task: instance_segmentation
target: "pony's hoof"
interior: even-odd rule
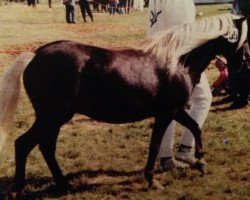
[[[21,193],[20,192],[8,191],[6,197],[6,199],[11,200],[16,200],[20,199]]]
[[[205,160],[204,159],[201,159],[197,160],[197,161],[192,167],[196,169],[202,173],[205,174],[207,174],[207,164]]]
[[[62,194],[69,194],[72,190],[73,192],[73,188],[68,182],[67,184],[63,184],[57,185],[57,187],[58,191]]]
[[[205,151],[201,150],[199,151],[197,151],[195,155],[196,159],[197,157],[199,162],[200,159],[201,161],[202,159],[206,153]]]
[[[152,188],[158,190],[164,190],[165,189],[163,185],[158,181],[155,179],[153,179],[152,182]]]
[[[19,183],[14,183],[14,184],[10,186],[6,192],[6,199],[9,200],[14,200],[21,199],[21,194],[23,187],[24,189],[23,185],[25,185],[20,183],[18,184]]]
[[[66,177],[62,176],[58,178],[55,178],[56,187],[58,191],[59,192],[63,194],[67,194],[71,192],[69,191],[73,191],[71,190],[73,189]]]
[[[148,184],[151,184],[153,179],[153,172],[150,170],[145,169],[144,171],[144,175],[145,179],[150,183]]]

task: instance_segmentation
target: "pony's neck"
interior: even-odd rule
[[[180,60],[186,69],[187,68],[192,77],[194,83],[200,82],[199,81],[201,74],[207,67],[211,61],[216,55],[221,54],[223,55],[223,52],[221,46],[219,42],[215,40],[212,40],[208,42],[201,46],[182,56]]]

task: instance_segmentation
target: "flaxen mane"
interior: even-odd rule
[[[152,38],[148,38],[140,43],[137,48],[154,56],[158,59],[163,66],[168,66],[170,72],[174,73],[178,65],[178,61],[181,56],[189,52],[195,48],[204,44],[208,41],[217,37],[222,36],[226,38],[230,38],[234,33],[236,29],[233,20],[241,18],[235,15],[229,14],[223,14],[215,16],[198,20],[192,23],[188,23],[183,25],[171,28],[164,31],[161,31]],[[242,35],[241,41],[239,42],[239,46],[241,46],[246,38],[247,32],[247,27],[246,22],[243,26]]]

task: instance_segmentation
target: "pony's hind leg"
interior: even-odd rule
[[[15,143],[16,161],[16,171],[14,180],[14,184],[13,184],[8,192],[10,199],[16,199],[21,192],[24,187],[25,183],[25,169],[27,157],[33,148],[37,145],[39,145],[39,148],[54,178],[56,183],[60,188],[64,190],[68,190],[69,185],[66,179],[63,175],[57,163],[55,156],[56,147],[56,143],[59,132],[61,126],[72,118],[74,114],[73,112],[68,112],[65,115],[61,114],[58,120],[53,120],[53,117],[38,117],[29,131],[24,134],[17,139]]]
[[[39,148],[48,166],[48,167],[52,174],[56,184],[59,188],[61,191],[66,192],[70,189],[70,186],[66,178],[63,174],[57,162],[55,154],[56,152],[56,144],[58,136],[60,129],[60,127],[71,119],[75,113],[72,108],[64,108],[66,109],[62,110],[56,112],[56,109],[46,114],[43,114],[38,120],[40,121],[39,126],[41,137],[40,135],[39,144]]]
[[[60,126],[57,126],[53,125],[53,127],[43,126],[44,132],[45,133],[39,143],[39,148],[48,166],[48,167],[52,174],[56,184],[59,188],[62,191],[66,191],[71,188],[66,178],[63,174],[58,164],[55,156],[56,148],[56,143],[60,128]]]
[[[39,128],[36,120],[33,125],[27,132],[16,139],[15,144],[15,152],[16,170],[14,179],[14,183],[11,187],[9,191],[9,194],[11,198],[15,199],[15,195],[16,196],[21,192],[24,187],[25,183],[25,169],[27,158],[27,157],[33,148],[38,144],[39,140],[40,139],[37,137],[37,133],[39,130]]]

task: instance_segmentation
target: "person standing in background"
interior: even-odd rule
[[[36,1],[34,0],[27,0],[28,7],[29,6],[33,6],[31,7],[36,8]]]
[[[250,32],[250,1],[248,0],[237,0],[239,1],[238,5],[239,3],[239,7],[241,14],[245,16],[246,17],[247,17],[248,28]],[[248,41],[250,41],[250,34],[248,34]]]
[[[193,0],[149,0],[148,17],[148,25],[147,30],[148,36],[154,36],[158,32],[166,29],[172,27],[195,21],[195,6]],[[164,135],[162,141],[159,152],[158,157],[160,157],[160,165],[159,169],[162,171],[166,171],[172,168],[177,167],[185,167],[184,163],[180,162],[175,159],[177,159],[186,163],[190,165],[195,166],[197,160],[194,154],[194,148],[195,142],[194,138],[192,134],[188,129],[184,129],[181,141],[181,143],[178,148],[176,155],[174,157],[173,151],[173,147],[175,131],[176,122],[174,120],[166,130]],[[212,100],[212,96],[209,84],[206,76],[204,71],[201,76],[200,81],[195,87],[191,96],[190,103],[190,108],[189,113],[192,118],[202,127],[204,122],[207,117],[211,104]]]
[[[87,22],[86,17],[86,11],[89,17],[90,17],[92,22],[93,22],[93,15],[90,8],[90,4],[89,0],[80,0],[79,3],[79,4],[81,11],[83,19],[85,23]]]
[[[246,18],[247,16],[248,30],[249,32],[250,30],[250,1],[248,0],[237,0],[239,1],[238,5],[239,3],[239,7],[241,14],[245,16]],[[248,41],[250,41],[250,34],[248,34]]]
[[[65,5],[66,11],[66,22],[70,24],[72,24],[76,23],[74,18],[75,16],[75,0],[63,0],[63,4]]]
[[[214,61],[214,65],[219,71],[219,76],[211,85],[211,91],[213,96],[217,96],[222,94],[221,91],[224,90],[225,92],[225,94],[228,90],[228,74],[227,65],[227,61],[224,57],[220,56],[217,56]]]
[[[238,0],[239,9],[242,15],[247,16],[249,16],[250,14],[250,1],[248,0]]]
[[[52,8],[52,0],[48,0],[48,4],[49,8]]]
[[[101,11],[99,9],[100,2],[99,1],[101,0],[93,0],[93,9],[97,11],[97,12]]]
[[[103,12],[107,12],[107,7],[108,1],[106,0],[101,0],[101,11]]]
[[[128,14],[129,14],[131,4],[131,0],[125,0],[125,13]]]
[[[233,103],[229,106],[229,109],[240,109],[246,107],[248,104],[250,93],[250,51],[249,44],[247,41],[236,53],[234,57],[228,60],[228,64],[229,80],[228,78],[229,86],[229,92],[231,99]],[[234,0],[233,5],[233,10],[235,10],[235,14],[245,15],[243,16],[247,17],[248,27],[250,27],[250,0]],[[248,34],[248,41],[250,41],[250,37],[249,39],[250,34]],[[248,28],[249,30],[250,32],[250,28]]]
[[[133,7],[134,9],[139,10],[143,12],[144,6],[144,0],[134,0]]]
[[[110,15],[115,15],[117,3],[117,0],[109,0],[109,11]]]

